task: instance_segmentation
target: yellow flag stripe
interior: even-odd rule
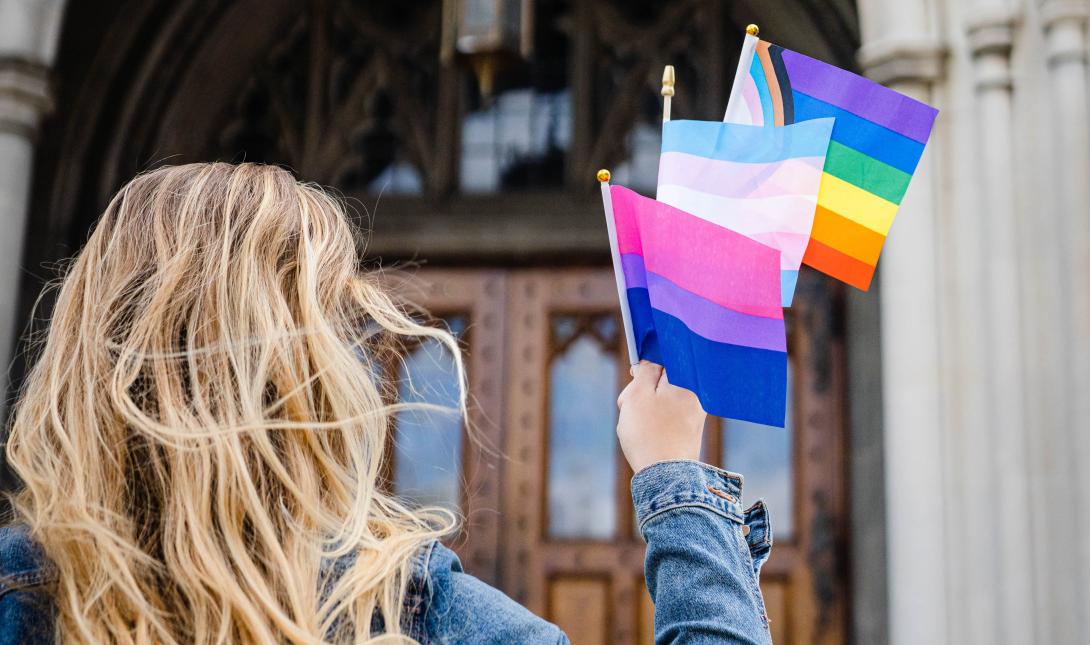
[[[823,173],[818,198],[818,205],[836,213],[843,217],[882,235],[888,233],[898,209],[897,205],[854,185],[827,173]]]

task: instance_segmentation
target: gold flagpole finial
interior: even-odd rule
[[[746,34],[753,36],[759,36],[759,29],[758,25],[754,24],[749,24],[746,28]]]
[[[675,95],[674,84],[675,86],[675,71],[673,65],[666,65],[663,72],[661,94],[664,97],[671,97]]]
[[[669,122],[671,118],[671,108],[672,98],[675,94],[675,73],[673,65],[666,65],[663,72],[662,81],[661,94],[663,98],[663,124]]]
[[[608,169],[601,169],[597,171],[596,177],[598,181],[602,183],[610,182],[611,174]]]

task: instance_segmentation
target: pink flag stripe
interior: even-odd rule
[[[749,113],[749,120],[745,123],[755,125],[764,125],[763,111],[759,92],[756,85],[751,76],[747,74],[744,79],[743,93],[742,95]]]
[[[779,252],[745,236],[619,186],[610,186],[619,254],[633,253],[642,256],[647,270],[666,278],[682,288],[717,304],[742,313],[776,319],[782,318],[779,270]]]
[[[735,198],[747,198],[774,197],[790,195],[816,195],[820,186],[824,161],[824,157],[802,157],[764,163],[752,163],[718,160],[681,152],[664,152],[661,156],[658,182],[660,186],[668,184],[682,186],[713,195]]]

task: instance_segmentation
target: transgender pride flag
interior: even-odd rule
[[[616,268],[623,278],[622,312],[631,326],[630,347],[637,357],[663,365],[671,383],[695,392],[708,414],[782,427],[785,421],[787,369],[786,340],[780,289],[780,252],[743,235],[627,189],[602,184]]]
[[[791,306],[800,266],[810,240],[822,175],[834,123],[834,119],[820,119],[781,128],[770,128],[703,121],[677,120],[664,123],[658,182],[658,200],[725,227],[780,251],[782,306]]]

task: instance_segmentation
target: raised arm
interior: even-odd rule
[[[741,477],[698,462],[705,416],[693,394],[669,384],[661,367],[644,362],[634,368],[634,379],[619,397],[618,435],[625,455],[636,474],[632,482],[632,494],[640,529],[647,544],[645,571],[647,586],[655,605],[655,643],[771,643],[767,619],[758,583],[759,568],[770,552],[771,535],[763,503],[743,512],[741,504]]]

